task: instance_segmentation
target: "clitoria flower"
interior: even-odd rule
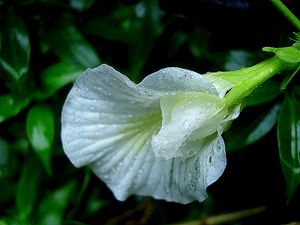
[[[207,197],[206,188],[220,177],[226,167],[226,158],[224,142],[221,135],[231,121],[237,117],[240,111],[239,105],[230,109],[224,106],[223,99],[226,92],[232,87],[232,83],[210,75],[204,76],[189,70],[173,67],[162,69],[148,76],[139,84],[132,83],[128,78],[109,66],[104,64],[94,69],[89,69],[78,78],[68,96],[64,105],[62,113],[62,142],[65,153],[76,167],[88,165],[102,181],[106,183],[118,200],[125,200],[131,195],[151,196],[157,199],[162,199],[186,204],[195,200],[202,201]]]

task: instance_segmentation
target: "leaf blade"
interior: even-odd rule
[[[15,14],[13,10],[9,10],[6,17],[6,23],[0,39],[1,43],[0,44],[0,64],[4,70],[5,70],[12,80],[17,81],[22,77],[28,72],[30,59],[30,54],[31,48],[28,34],[25,23]]]
[[[300,105],[298,101],[291,95],[286,95],[280,110],[277,131],[279,151],[279,155],[282,167],[282,169],[285,179],[286,183],[287,193],[288,200],[290,200],[300,183],[300,117],[299,113],[300,109]]]
[[[38,105],[32,107],[29,112],[27,116],[26,124],[27,134],[31,144],[33,148],[42,162],[48,174],[51,174],[51,150],[54,138],[54,116],[50,108],[44,105]]]

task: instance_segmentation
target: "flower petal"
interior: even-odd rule
[[[231,81],[227,80],[226,80],[218,76],[223,73],[221,72],[215,72],[213,73],[208,73],[203,75],[203,77],[209,81],[211,83],[212,83],[217,91],[220,98],[224,98],[225,94],[233,87],[237,84]]]
[[[120,159],[115,167],[104,165],[103,160],[99,160],[92,164],[92,169],[110,188],[113,192],[116,198],[120,200],[124,200],[132,194],[144,196],[152,196],[157,199],[162,199],[185,204],[196,200],[203,201],[207,196],[206,187],[214,182],[220,177],[224,170],[226,165],[225,147],[221,136],[212,135],[206,143],[202,143],[202,149],[194,156],[186,159],[180,158],[175,158],[168,160],[160,158],[156,158],[151,149],[149,141],[143,149],[136,154],[127,153],[126,157],[115,157]],[[199,141],[189,142],[189,147],[193,149],[199,149]],[[108,170],[112,168],[109,176],[103,176],[104,169]],[[107,164],[113,164],[113,162],[107,162]]]
[[[214,95],[218,95],[217,91],[212,83],[203,76],[193,71],[181,68],[173,67],[168,67],[151,74],[144,79],[139,85],[139,86],[153,90],[159,91],[164,93],[173,92],[173,94],[177,92],[198,92],[209,93]]]
[[[113,149],[123,145],[123,141],[130,141],[130,138],[135,137],[139,132],[142,125],[151,123],[155,124],[160,121],[159,96],[151,94],[143,89],[139,88],[126,77],[105,64],[93,70],[88,70],[77,80],[64,105],[62,113],[62,141],[64,150],[74,165],[79,166],[85,165],[91,163]]]
[[[111,148],[118,142],[128,141],[129,135],[136,130],[141,129],[142,124],[154,123],[160,120],[160,98],[165,95],[174,94],[173,91],[188,91],[208,92],[212,94],[217,94],[215,87],[200,75],[188,70],[177,68],[166,68],[150,75],[139,84],[134,84],[125,76],[107,65],[104,64],[94,69],[88,69],[76,82],[69,94],[63,108],[62,115],[62,138],[64,150],[74,165],[79,166],[85,165],[91,163],[107,151],[104,149]]]
[[[125,200],[130,194],[149,195],[159,199],[187,203],[196,200],[202,201],[206,196],[205,187],[215,180],[209,177],[212,173],[217,178],[224,170],[224,148],[215,146],[221,146],[222,138],[211,135],[212,139],[191,139],[185,148],[195,149],[196,154],[187,158],[176,158],[169,160],[155,157],[151,144],[152,136],[158,132],[162,123],[160,103],[160,99],[167,98],[161,102],[173,99],[179,92],[183,92],[187,95],[197,92],[207,93],[217,96],[217,92],[212,84],[200,75],[180,68],[167,68],[150,75],[139,84],[132,83],[128,78],[107,65],[102,65],[96,68],[85,72],[76,82],[69,94],[63,108],[62,115],[62,140],[64,151],[75,166],[90,165],[94,172],[110,187],[117,199]],[[222,149],[220,156],[216,157],[213,166],[207,167],[207,155],[215,154],[215,149]],[[174,114],[179,116],[180,111]]]
[[[175,157],[189,157],[195,153],[183,146],[189,141],[200,139],[209,136],[217,131],[217,127],[227,114],[227,110],[223,108],[222,99],[212,95],[198,92],[199,93],[190,93],[178,94],[174,96],[164,96],[161,100],[162,117],[163,119],[161,129],[152,139],[152,146],[156,156],[168,159]],[[200,145],[198,149],[201,149]]]

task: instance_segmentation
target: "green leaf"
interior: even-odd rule
[[[45,40],[49,45],[51,49],[60,59],[69,63],[81,69],[92,68],[97,66],[100,64],[100,60],[95,50],[87,41],[80,32],[74,25],[65,23],[66,24],[60,24],[54,27],[47,32],[45,36]]]
[[[30,103],[30,99],[25,97],[21,100],[17,99],[13,96],[9,94],[5,95],[0,96],[0,123],[14,116],[15,116]]]
[[[285,78],[282,83],[280,87],[281,90],[285,90],[287,86],[298,72],[300,68],[300,64],[299,67],[291,74],[285,77]]]
[[[41,75],[42,85],[42,89],[41,91],[37,93],[36,97],[38,98],[42,98],[43,99],[51,96],[52,95],[61,88],[70,83],[75,81],[78,76],[85,71],[83,70],[85,69],[80,69],[69,63],[65,62],[60,62],[58,63],[53,65],[49,67],[42,71]]]
[[[16,181],[10,178],[2,179],[1,177],[0,182],[1,191],[0,198],[0,203],[2,206],[6,204],[5,203],[9,202],[13,199],[15,198],[16,194]]]
[[[54,116],[50,108],[44,105],[39,105],[31,108],[27,116],[26,126],[27,130],[27,134],[29,138],[31,144],[33,148],[39,157],[45,167],[46,171],[51,175],[51,152],[54,136]]]
[[[279,58],[287,62],[292,63],[299,63],[300,61],[300,50],[293,46],[291,46],[289,47],[276,48],[272,47],[265,47],[264,46],[263,51],[270,52],[272,52]]]
[[[131,39],[129,46],[130,51],[129,52],[129,61],[131,65],[131,71],[127,74],[132,74],[132,80],[139,81],[139,75],[147,60],[153,48],[154,43],[156,38],[160,35],[163,30],[163,25],[160,23],[161,13],[159,5],[158,0],[149,1],[141,2],[136,5],[136,12],[140,12],[140,14],[137,13],[137,17],[141,19],[132,22]],[[145,8],[145,11],[143,12],[142,8]]]
[[[237,70],[243,68],[248,67],[252,65],[256,62],[257,58],[257,54],[254,52],[253,52],[246,50],[240,49],[236,49],[238,50],[234,50],[228,51],[227,55],[225,59],[224,66],[223,66],[225,70],[231,71],[232,70]]]
[[[277,119],[279,109],[279,105],[274,105],[270,110],[265,113],[264,113],[258,118],[254,121],[252,121],[249,123],[245,125],[237,127],[232,127],[226,134],[225,132],[226,145],[226,149],[230,152],[235,150],[240,149],[246,146],[254,143],[266,135],[275,126]]]
[[[279,154],[283,172],[285,178],[287,191],[288,200],[290,200],[299,185],[300,181],[300,113],[300,103],[295,99],[293,95],[289,95],[287,94],[284,100],[280,110],[278,124],[277,132],[279,149]]]
[[[211,34],[207,31],[202,29],[196,28],[193,32],[189,38],[188,42],[189,48],[190,50],[197,60],[199,60],[206,57],[209,58],[209,56],[208,45]]]
[[[99,190],[98,188],[94,188],[91,193],[90,192],[87,200],[86,207],[84,207],[82,214],[86,217],[91,216],[91,215],[99,213],[100,211],[101,210],[110,203],[111,203],[110,201],[102,199],[96,196],[99,196]]]
[[[135,7],[130,5],[131,6],[124,5],[124,6],[117,8],[111,13],[104,14],[100,14],[99,17],[90,20],[85,24],[84,29],[85,32],[102,38],[110,40],[123,42],[128,43],[131,41],[131,36],[134,35],[133,30],[133,25],[132,27],[133,20],[141,20],[135,17]]]
[[[139,75],[153,49],[154,41],[163,30],[163,26],[160,20],[162,14],[157,0],[153,1],[140,1],[135,5],[119,7],[111,13],[105,15],[101,15],[99,18],[89,21],[84,28],[85,32],[107,39],[126,43],[128,47],[128,51],[129,71],[126,71],[127,74],[131,74],[131,79],[136,82],[139,81]]]
[[[9,173],[8,168],[8,158],[9,154],[8,145],[6,141],[4,139],[0,138],[0,179],[5,178],[8,174]]]
[[[265,82],[250,95],[246,102],[247,106],[254,106],[266,103],[271,101],[278,97],[281,94],[280,85],[279,83],[272,80],[269,80]]]
[[[0,37],[0,63],[1,67],[5,70],[12,80],[17,81],[28,72],[29,67],[30,55],[30,43],[26,27],[23,21],[15,14],[13,10],[9,10],[6,16],[5,20],[5,24]]]
[[[20,220],[25,221],[27,220],[30,213],[31,213],[34,206],[35,201],[37,197],[39,181],[40,181],[40,170],[38,162],[32,157],[28,157],[28,158],[23,167],[22,170],[21,176],[18,183],[16,197],[16,201],[19,213],[18,212]]]
[[[37,213],[38,217],[38,220],[36,224],[43,225],[60,225],[64,223],[62,223],[65,210],[69,204],[71,198],[74,193],[75,183],[73,180],[66,185],[58,189],[51,193],[48,193],[45,198],[42,202],[39,208]]]
[[[170,57],[176,54],[176,53],[182,46],[186,41],[187,39],[187,34],[183,32],[179,31],[178,32],[174,32],[170,38],[170,40],[168,42],[168,56]]]
[[[3,218],[5,219],[0,219],[0,225],[32,225],[29,223],[24,221],[20,221],[15,218]]]

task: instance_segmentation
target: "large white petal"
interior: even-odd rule
[[[160,102],[160,98],[165,95],[172,95],[176,91],[182,91],[189,92],[193,91],[202,92],[208,92],[212,94],[218,94],[212,85],[199,74],[184,69],[176,68],[169,68],[163,69],[150,75],[139,84],[132,83],[128,78],[111,67],[104,64],[97,68],[87,70],[76,82],[69,94],[64,105],[62,113],[62,141],[64,150],[74,165],[79,166],[88,164],[100,157],[112,148],[117,150],[116,143],[127,141],[134,137],[136,133],[141,132],[140,127],[152,123],[156,124],[161,119]]]
[[[200,141],[189,142],[189,147],[198,152],[193,157],[185,158],[175,158],[167,160],[160,158],[156,158],[151,149],[150,143],[145,144],[143,148],[136,154],[132,154],[127,145],[127,156],[112,157],[120,159],[118,161],[103,163],[103,160],[98,160],[92,164],[92,169],[110,188],[113,192],[116,198],[120,200],[124,200],[129,196],[133,194],[144,196],[152,196],[157,199],[162,199],[181,203],[185,204],[196,200],[203,201],[207,196],[206,187],[214,182],[220,177],[224,170],[226,165],[225,147],[221,136],[212,135],[203,143]],[[107,166],[107,164],[114,164],[114,166]],[[109,171],[106,176],[105,171]],[[198,150],[201,146],[201,151]]]
[[[221,136],[211,141],[199,139],[189,143],[191,149],[203,149],[192,157],[187,158],[166,160],[155,157],[151,144],[152,136],[158,132],[162,122],[160,104],[161,96],[172,96],[182,92],[186,93],[193,92],[201,92],[217,95],[215,87],[200,75],[183,69],[175,68],[169,68],[161,70],[144,79],[140,84],[134,84],[128,78],[107,65],[102,65],[96,69],[88,70],[78,79],[69,94],[63,108],[62,115],[62,141],[65,152],[75,166],[90,165],[95,172],[111,189],[119,200],[125,200],[130,194],[148,195],[161,199],[185,203],[195,200],[203,200],[206,195],[205,188],[212,182],[209,174],[217,174],[213,177],[218,177],[224,169],[224,157],[219,157],[223,160],[216,160],[214,166],[206,167],[207,159],[207,154],[215,154],[216,145],[220,145]],[[213,146],[212,143],[218,143]]]
[[[181,68],[173,67],[168,67],[151,74],[144,79],[139,85],[139,86],[153,90],[156,90],[165,93],[188,92],[198,92],[209,93],[215,95],[219,95],[215,87],[212,82],[211,82],[203,76],[193,71]]]

